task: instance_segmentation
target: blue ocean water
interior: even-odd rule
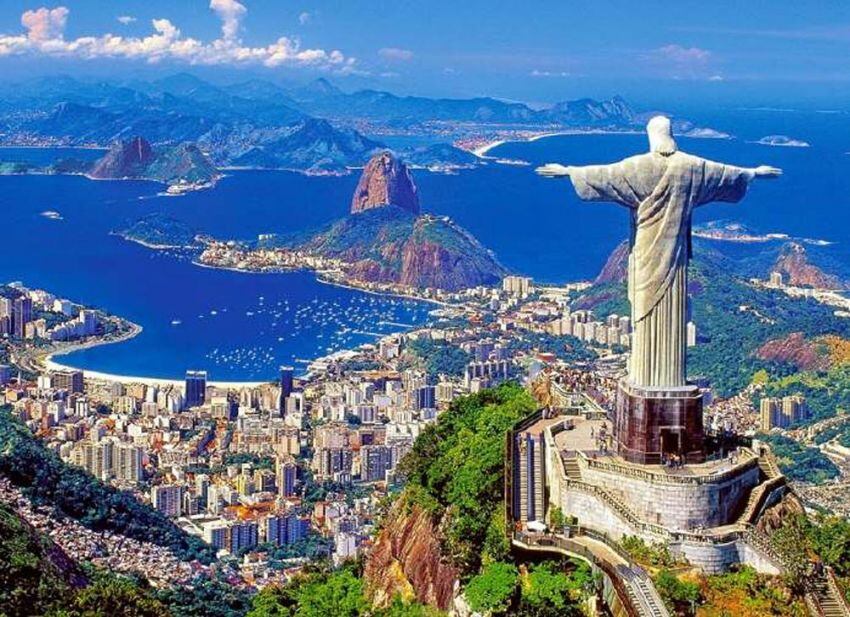
[[[110,231],[151,212],[164,212],[216,237],[247,239],[269,232],[285,233],[318,227],[345,214],[358,177],[306,177],[292,172],[233,172],[213,189],[178,197],[161,196],[158,184],[132,181],[90,181],[81,177],[31,176],[0,177],[0,207],[4,222],[3,258],[0,262],[0,281],[16,280],[107,309],[141,324],[145,331],[132,341],[75,352],[62,361],[89,369],[122,374],[178,377],[188,368],[208,369],[215,380],[272,379],[277,365],[374,340],[372,334],[397,330],[404,324],[422,323],[432,306],[324,285],[307,273],[247,274],[196,267],[178,253],[159,253],[109,235]],[[563,282],[594,277],[612,248],[627,235],[628,215],[618,205],[579,202],[568,182],[541,179],[533,173],[534,166],[552,161],[568,164],[605,163],[647,150],[643,135],[576,135],[505,144],[490,152],[495,156],[528,161],[528,166],[491,165],[450,175],[415,172],[424,210],[450,216],[473,233],[511,269],[543,281]],[[733,133],[733,140],[679,139],[681,149],[713,159],[746,166],[769,164],[784,168],[782,180],[757,182],[741,204],[709,204],[697,212],[696,223],[720,219],[737,220],[762,233],[779,232],[834,241],[836,254],[846,256],[850,237],[850,137],[846,114],[738,110],[710,118],[705,124]],[[809,148],[774,147],[748,143],[774,133],[812,142]],[[48,209],[62,213],[63,220],[52,220],[39,215]],[[29,155],[24,151],[17,160],[32,160]],[[0,160],[11,160],[7,149]]]
[[[143,333],[128,342],[79,351],[60,358],[62,362],[96,371],[178,379],[187,368],[207,369],[214,380],[273,380],[277,366],[376,340],[374,334],[391,332],[423,322],[434,305],[361,292],[320,283],[311,273],[251,274],[196,267],[183,254],[155,252],[108,233],[128,221],[153,211],[165,211],[213,233],[248,237],[262,231],[316,223],[339,214],[338,207],[311,208],[311,200],[321,203],[334,192],[335,181],[322,182],[319,193],[304,189],[305,177],[295,174],[237,174],[227,179],[217,189],[184,197],[156,197],[162,187],[154,183],[127,181],[92,181],[76,176],[16,176],[0,178],[0,209],[4,214],[3,257],[0,261],[0,281],[18,281],[105,309],[143,325]],[[53,220],[39,214],[49,209],[60,213],[63,220]]]

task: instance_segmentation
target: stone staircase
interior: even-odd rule
[[[835,582],[834,577],[831,571],[827,570],[820,576],[811,579],[811,589],[806,598],[810,612],[816,617],[850,617],[850,610]]]
[[[628,594],[638,612],[641,616],[654,617],[669,617],[670,614],[657,592],[651,580],[645,571],[639,568],[621,568],[620,572],[625,583]]]
[[[760,456],[758,459],[758,465],[765,478],[769,480],[782,476],[781,472],[776,464],[770,456]]]
[[[581,481],[582,477],[580,466],[576,457],[565,457],[563,460],[565,473],[567,478],[574,481]]]

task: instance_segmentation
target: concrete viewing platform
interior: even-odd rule
[[[627,461],[615,453],[612,431],[612,423],[606,420],[588,419],[582,416],[568,416],[541,420],[529,429],[541,432],[547,427],[551,427],[555,444],[562,455],[571,456],[580,455],[589,460],[623,467],[625,469],[639,470],[645,473],[672,478],[703,478],[727,474],[738,468],[745,468],[755,464],[757,457],[750,451],[743,449],[733,455],[697,463],[689,463],[678,465],[665,465],[641,464]]]
[[[517,427],[512,441],[514,473],[510,483],[517,487],[512,503],[515,520],[522,524],[545,520],[547,511],[556,504],[564,514],[574,517],[582,527],[606,534],[616,541],[626,535],[642,537],[647,543],[664,542],[676,553],[707,572],[723,571],[735,563],[749,563],[762,572],[776,574],[782,567],[780,560],[762,540],[755,527],[762,512],[782,498],[787,489],[785,479],[770,459],[748,448],[739,448],[730,456],[700,462],[669,464],[650,464],[628,461],[617,453],[612,422],[593,414],[564,415],[542,410]]]

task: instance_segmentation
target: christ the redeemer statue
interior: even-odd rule
[[[776,178],[782,170],[768,166],[745,168],[710,161],[679,151],[672,135],[670,119],[657,115],[647,124],[650,152],[627,158],[614,164],[577,167],[548,164],[537,169],[538,174],[553,178],[570,177],[578,195],[582,200],[615,202],[628,208],[631,214],[631,231],[628,276],[628,293],[632,309],[633,337],[628,380],[632,386],[644,389],[678,388],[686,385],[685,355],[686,351],[687,271],[690,254],[691,221],[694,208],[715,201],[736,202],[742,199],[750,182],[756,178]]]

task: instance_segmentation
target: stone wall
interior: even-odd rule
[[[751,490],[759,484],[759,469],[755,464],[742,468],[741,472],[718,482],[681,483],[634,477],[584,464],[582,468],[582,479],[591,484],[604,487],[618,496],[644,521],[661,525],[672,530],[691,530],[703,527],[713,527],[730,524],[741,511]]]

